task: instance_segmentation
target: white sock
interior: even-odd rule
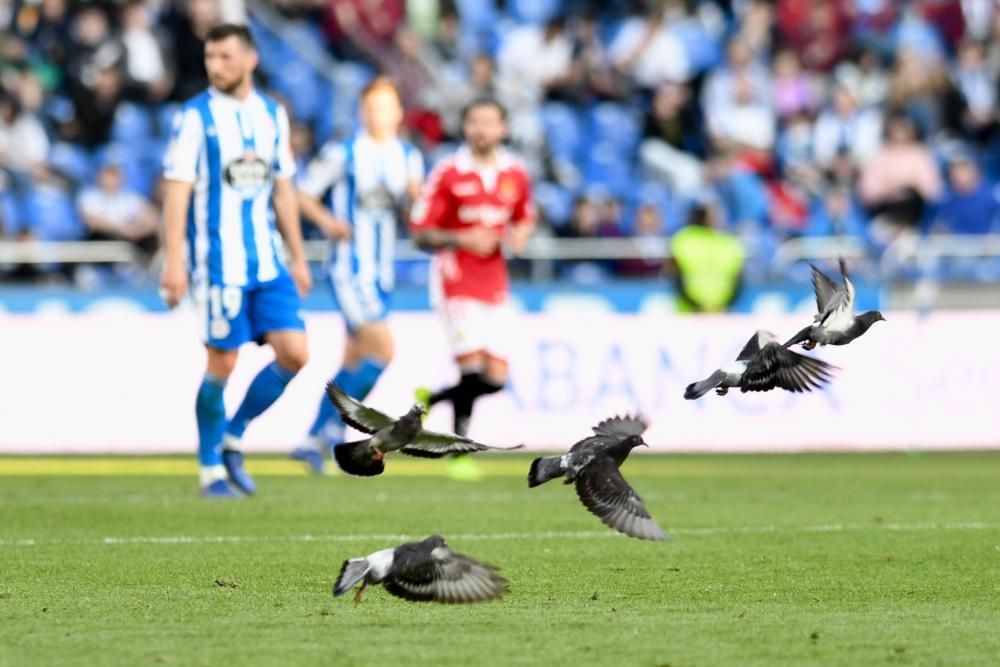
[[[223,434],[222,446],[223,450],[241,451],[241,439],[228,433]]]
[[[206,487],[215,481],[227,479],[228,476],[224,466],[220,464],[219,465],[205,466],[201,466],[199,471],[200,487]]]

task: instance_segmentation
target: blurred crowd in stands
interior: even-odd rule
[[[900,235],[939,232],[976,235],[998,230],[1000,33],[1000,4],[992,0],[310,0],[253,3],[240,0],[120,1],[0,0],[0,240],[122,239],[134,243],[152,258],[156,249],[159,164],[177,105],[205,87],[202,35],[218,21],[250,21],[262,55],[258,84],[289,106],[296,159],[303,165],[323,143],[354,132],[356,94],[376,70],[398,80],[407,109],[407,131],[431,163],[460,142],[459,113],[464,104],[482,94],[497,95],[510,111],[511,141],[532,170],[545,233],[561,237],[671,237],[691,221],[743,246],[748,274],[762,276],[779,244],[791,238],[847,235],[863,243],[874,257]],[[561,266],[564,278],[583,280],[659,274],[662,261],[638,259],[612,262],[571,262]],[[0,279],[60,277],[60,271],[0,266]],[[132,267],[116,278],[142,281],[144,272]],[[84,284],[91,279],[77,268],[71,277]]]

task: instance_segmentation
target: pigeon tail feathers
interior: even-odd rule
[[[691,400],[699,398],[718,386],[726,379],[726,374],[721,370],[717,370],[708,378],[702,381],[696,382],[688,385],[685,390],[684,399]]]
[[[366,558],[357,558],[344,561],[337,579],[333,587],[332,592],[333,596],[337,597],[344,594],[365,577],[371,569],[371,565]]]
[[[529,488],[532,488],[563,475],[565,471],[562,461],[563,456],[554,456],[552,457],[536,458],[532,463],[528,475],[528,482]]]
[[[376,476],[384,472],[384,463],[381,458],[377,459],[373,458],[373,454],[368,445],[370,438],[358,441],[338,444],[333,449],[333,455],[339,467],[346,473],[358,476]]]

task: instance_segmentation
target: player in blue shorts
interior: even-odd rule
[[[284,108],[254,90],[251,76],[259,60],[250,33],[244,26],[226,24],[213,28],[206,37],[205,64],[211,87],[185,104],[175,120],[174,135],[164,160],[164,262],[160,291],[169,306],[179,305],[189,288],[202,318],[201,331],[207,352],[207,368],[196,398],[201,493],[209,497],[234,497],[255,492],[255,484],[245,471],[239,442],[249,422],[274,403],[309,357],[300,299],[310,289],[311,280],[303,249],[297,202],[292,180],[295,167],[289,144],[289,121]],[[224,387],[237,362],[239,346],[250,341],[270,344],[276,359],[257,374],[233,417],[227,421],[223,397]],[[283,236],[290,257],[287,266],[281,248]]]
[[[359,103],[363,130],[347,140],[333,142],[324,147],[319,156],[309,164],[299,184],[299,205],[304,216],[318,226],[334,243],[328,268],[330,281],[348,330],[342,366],[332,380],[359,401],[366,397],[393,356],[394,345],[386,320],[394,277],[394,255],[397,227],[406,218],[405,207],[418,195],[425,168],[419,151],[397,137],[404,113],[397,89],[390,78],[379,76],[363,89]],[[291,458],[304,461],[315,473],[322,473],[327,448],[342,441],[345,427],[330,401],[322,394],[317,414],[304,443],[292,450]]]

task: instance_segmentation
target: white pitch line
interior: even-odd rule
[[[155,536],[109,537],[88,540],[0,539],[0,547],[26,547],[68,545],[168,545],[238,543],[298,543],[302,542],[335,543],[362,542],[398,542],[421,539],[426,535],[384,534],[348,535],[190,536]],[[804,533],[836,533],[854,531],[885,531],[894,532],[986,530],[1000,530],[1000,523],[972,522],[918,523],[844,523],[797,526],[766,525],[733,527],[674,528],[666,531],[673,535],[706,536],[731,534]],[[604,531],[554,531],[454,534],[448,537],[452,542],[500,540],[558,539],[621,538],[621,534],[608,530]]]

